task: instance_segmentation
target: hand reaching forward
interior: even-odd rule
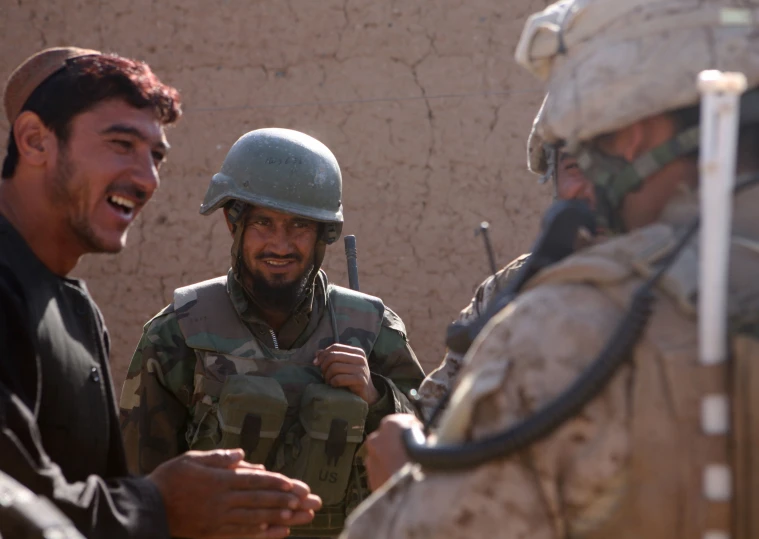
[[[407,463],[409,459],[402,441],[402,433],[409,428],[416,426],[421,429],[422,423],[412,414],[392,414],[383,418],[378,429],[369,435],[365,443],[367,453],[364,461],[367,471],[367,476],[369,487],[372,491],[376,490]]]
[[[323,350],[317,351],[314,365],[320,367],[326,383],[334,387],[345,387],[371,405],[378,401],[380,395],[372,381],[367,358],[363,349],[342,344],[333,344]]]
[[[290,534],[289,526],[308,524],[314,517],[314,512],[321,507],[321,500],[310,492],[309,487],[303,483],[265,470],[262,466],[249,464],[243,460],[243,450],[190,451],[159,466],[148,476],[156,485],[163,498],[171,537],[195,539],[221,539],[245,537],[253,539],[278,539]]]

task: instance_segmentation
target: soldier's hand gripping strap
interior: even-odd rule
[[[467,443],[442,446],[428,446],[422,432],[418,429],[409,429],[404,432],[403,440],[407,452],[411,459],[426,468],[452,470],[472,468],[495,459],[506,458],[551,434],[556,429],[579,412],[586,404],[601,392],[620,367],[629,357],[648,320],[653,299],[652,290],[699,228],[699,219],[695,218],[686,228],[672,251],[662,260],[661,265],[654,274],[637,289],[632,298],[630,307],[597,357],[573,384],[555,399],[530,417],[502,433]],[[748,176],[737,183],[733,193],[737,194],[749,187],[759,184],[759,173]]]

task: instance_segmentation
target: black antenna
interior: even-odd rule
[[[489,224],[487,221],[483,221],[475,232],[475,236],[482,235],[488,258],[491,274],[495,275],[498,271],[492,246],[489,235]],[[497,291],[499,289],[497,279],[495,283],[496,289]]]

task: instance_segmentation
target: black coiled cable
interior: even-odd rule
[[[675,246],[663,260],[656,272],[635,291],[628,310],[597,357],[572,385],[555,399],[533,415],[502,433],[462,444],[427,446],[422,432],[418,429],[410,429],[404,432],[403,441],[410,459],[429,469],[458,470],[475,467],[494,459],[507,457],[551,434],[555,429],[575,415],[603,390],[621,365],[627,361],[650,316],[653,299],[653,288],[676,259],[698,229],[700,222],[698,216],[688,225]],[[734,195],[759,182],[759,174],[753,174],[735,186]]]

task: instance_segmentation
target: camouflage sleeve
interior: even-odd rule
[[[409,395],[412,390],[417,390],[424,377],[424,372],[407,339],[405,327],[400,317],[386,306],[382,326],[369,359],[374,385],[382,395],[379,401],[370,408],[367,420],[367,431],[374,431],[384,416],[394,413],[407,413],[416,414],[416,409],[410,400]]]
[[[502,458],[465,471],[422,470],[418,465],[407,465],[352,514],[341,539],[369,537],[460,539],[475,537],[526,537],[537,539],[581,537],[612,512],[627,484],[632,368],[625,365],[597,399],[590,402],[577,417],[566,422],[546,438],[513,456]],[[460,443],[502,432],[545,405],[568,387],[596,356],[621,316],[621,310],[596,290],[576,285],[533,289],[518,298],[511,307],[497,315],[474,344],[460,375],[461,381],[437,431],[441,444]]]
[[[419,405],[424,418],[430,418],[433,412],[444,397],[453,388],[453,383],[461,368],[463,356],[447,349],[444,358],[441,364],[424,379],[419,390]],[[491,300],[495,295],[497,290],[503,290],[516,275],[529,255],[525,254],[514,260],[494,275],[487,278],[477,289],[469,305],[462,310],[457,320],[463,322],[469,321],[481,315],[487,308]]]
[[[128,465],[131,472],[137,474],[147,474],[160,464],[186,451],[185,432],[189,418],[189,409],[193,388],[194,354],[186,345],[172,308],[169,306],[146,325],[143,335],[132,358],[123,387],[120,403],[120,421]]]

